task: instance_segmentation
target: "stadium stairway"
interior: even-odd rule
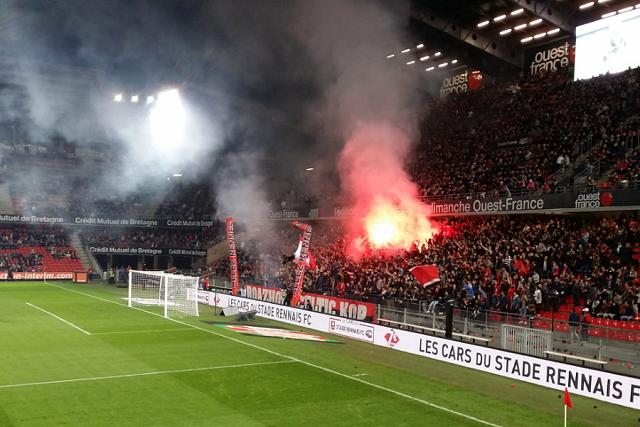
[[[90,266],[94,272],[98,274],[102,277],[103,271],[99,263],[92,254],[88,252],[83,244],[79,235],[79,231],[74,231],[70,236],[70,245],[74,248],[76,252],[78,257],[84,266]]]
[[[16,214],[16,212],[10,192],[9,183],[7,182],[2,182],[0,185],[0,214],[7,214],[12,215]]]

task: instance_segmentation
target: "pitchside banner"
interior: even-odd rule
[[[343,319],[319,313],[223,294],[216,294],[200,291],[198,300],[220,307],[237,307],[241,310],[256,310],[258,316],[289,324],[370,342],[376,345],[485,372],[558,390],[566,388],[572,393],[631,408],[640,410],[640,379],[533,357],[417,333]]]
[[[375,304],[347,299],[310,293],[304,293],[302,300],[305,307],[309,303],[314,311],[358,320],[375,319],[376,313],[376,308]],[[255,285],[245,285],[247,298],[257,300],[269,302],[282,305],[286,297],[286,290],[277,288],[271,288]]]
[[[69,280],[73,279],[73,272],[57,272],[53,273],[45,272],[14,272],[12,275],[12,280]],[[8,280],[9,276],[7,272],[0,272],[0,280]]]

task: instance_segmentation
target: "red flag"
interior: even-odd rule
[[[569,407],[567,408],[571,408],[573,407],[570,395],[567,388],[565,387],[564,397],[563,401],[565,406]]]
[[[440,281],[439,271],[436,265],[419,265],[409,269],[410,272],[420,284],[424,287],[426,287]]]

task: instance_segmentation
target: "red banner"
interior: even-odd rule
[[[231,217],[226,217],[226,237],[228,245],[229,253],[230,275],[230,280],[232,287],[232,295],[238,295],[239,287],[239,283],[238,268],[236,248],[235,242],[234,225],[234,219]]]
[[[316,311],[357,320],[364,320],[368,318],[376,319],[376,305],[372,303],[310,293],[305,293],[301,299],[304,306],[306,307],[308,301],[315,312]],[[247,298],[278,304],[283,304],[286,297],[286,290],[278,288],[271,288],[255,285],[246,285]]]
[[[69,280],[73,279],[74,272],[14,272],[11,280],[45,280],[45,278],[48,280]],[[9,280],[8,272],[0,272],[0,280]]]

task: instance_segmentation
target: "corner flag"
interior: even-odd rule
[[[567,425],[567,408],[571,408],[573,407],[570,395],[567,388],[565,387],[563,402],[564,404],[564,427],[568,426]]]

